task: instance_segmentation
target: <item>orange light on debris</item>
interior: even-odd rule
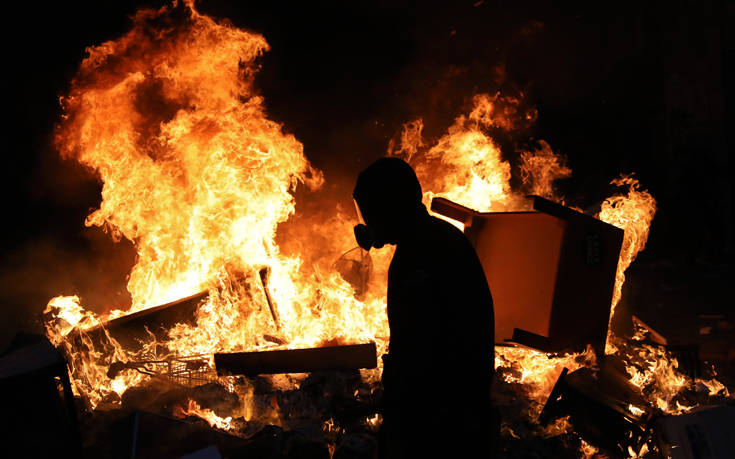
[[[195,401],[189,398],[187,407],[184,407],[177,405],[174,409],[174,416],[180,418],[184,418],[188,416],[197,416],[207,421],[211,427],[223,430],[230,430],[232,427],[232,417],[222,417],[215,414],[211,409],[203,408]]]
[[[590,346],[585,352],[568,354],[561,356],[553,356],[540,351],[521,347],[496,347],[495,368],[507,370],[502,372],[505,382],[524,385],[526,395],[533,401],[537,403],[537,410],[532,414],[536,417],[540,414],[541,408],[546,401],[563,369],[567,368],[570,372],[583,367],[591,367],[596,365],[596,355]]]

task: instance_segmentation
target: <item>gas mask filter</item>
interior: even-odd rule
[[[366,224],[359,206],[356,200],[353,199],[360,224],[354,226],[354,232],[355,238],[358,244],[363,250],[368,251],[373,247],[378,248],[382,248],[384,244],[376,241],[376,235],[374,230]]]

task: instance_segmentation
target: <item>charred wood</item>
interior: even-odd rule
[[[301,373],[326,370],[342,370],[366,368],[375,368],[377,364],[377,352],[375,342],[370,343],[303,349],[232,353],[217,353],[214,357],[218,374],[237,374],[248,375],[290,373]]]
[[[176,301],[150,308],[120,317],[82,332],[78,332],[76,340],[89,339],[94,343],[99,343],[105,340],[106,334],[118,341],[124,348],[132,350],[137,349],[142,341],[150,340],[152,334],[158,339],[163,339],[170,328],[177,323],[193,324],[196,320],[196,312],[200,304],[208,298],[210,292],[204,291]]]

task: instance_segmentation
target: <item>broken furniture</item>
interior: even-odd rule
[[[623,230],[592,217],[537,196],[532,196],[534,211],[481,213],[442,198],[432,199],[431,211],[465,224],[464,232],[477,251],[493,296],[496,341],[511,341],[544,351],[583,350],[589,343],[600,355],[604,349],[608,328],[611,304],[618,260],[623,238]]]
[[[677,370],[692,379],[701,377],[701,361],[699,355],[699,346],[695,344],[671,343],[662,335],[635,315],[631,316],[634,327],[645,330],[646,334],[645,339],[654,345],[661,346],[677,360],[678,364]]]
[[[249,375],[287,373],[299,373],[330,370],[345,370],[365,368],[375,368],[377,364],[377,349],[374,342],[363,344],[357,344],[301,349],[292,349],[265,351],[232,353],[218,353],[214,355],[215,364],[218,374]]]
[[[569,416],[569,421],[580,436],[592,445],[626,456],[632,451],[638,453],[649,438],[652,412],[637,388],[630,383],[627,378],[611,367],[603,367],[598,373],[588,368],[582,368],[571,373],[564,367],[539,417],[539,424],[548,424],[550,421]]]

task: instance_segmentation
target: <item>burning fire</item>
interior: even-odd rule
[[[441,196],[481,212],[524,209],[531,208],[521,194],[513,191],[510,186],[511,168],[509,162],[503,159],[500,148],[485,130],[491,127],[512,127],[512,119],[506,115],[509,110],[500,110],[495,107],[518,107],[518,99],[481,94],[474,97],[474,107],[469,114],[458,116],[445,135],[428,148],[422,136],[423,121],[419,119],[406,124],[400,138],[400,145],[389,145],[389,154],[403,157],[413,166],[424,189],[424,202],[428,205],[433,197]],[[531,152],[526,152],[527,163],[538,156]],[[552,161],[559,161],[552,153]],[[551,176],[543,178],[555,179]]]
[[[566,166],[565,158],[555,154],[546,142],[540,140],[538,150],[520,152],[519,174],[525,193],[510,188],[511,167],[488,132],[488,128],[512,130],[519,120],[535,120],[535,112],[519,115],[517,108],[521,105],[516,98],[481,94],[474,97],[470,114],[458,116],[445,135],[433,144],[422,137],[423,123],[420,119],[405,124],[398,144],[390,143],[389,154],[401,156],[412,164],[425,187],[424,200],[427,205],[434,196],[441,196],[479,211],[523,211],[531,208],[524,194],[533,194],[564,203],[564,198],[555,193],[553,185],[556,180],[571,176],[571,169]],[[629,349],[633,356],[620,352],[625,340],[614,335],[610,330],[605,353],[612,354],[620,353],[627,358],[626,369],[631,377],[631,382],[645,393],[653,405],[663,413],[679,414],[692,408],[673,401],[685,390],[696,384],[710,395],[727,394],[727,390],[717,379],[693,381],[678,371],[678,362],[662,348],[644,344]],[[626,190],[603,201],[597,218],[624,230],[624,238],[618,263],[611,307],[610,320],[621,297],[626,270],[645,247],[656,208],[656,201],[648,191],[642,190],[638,181],[631,175],[623,175],[611,183]],[[596,356],[591,349],[581,353],[558,356],[524,348],[496,347],[495,368],[507,384],[523,384],[523,391],[532,403],[528,414],[532,419],[537,417],[564,367],[571,372],[581,367],[596,367]],[[543,430],[544,435],[557,434],[572,429],[567,419],[563,417]],[[580,453],[587,457],[594,457],[599,451],[583,441]],[[645,451],[630,451],[631,457],[640,457]],[[512,429],[504,425],[504,430],[512,433]],[[461,228],[457,221],[447,220]],[[641,409],[633,406],[633,413]]]
[[[174,410],[174,415],[179,418],[184,418],[188,416],[197,416],[207,421],[211,425],[209,426],[225,430],[230,430],[232,423],[232,418],[231,416],[224,418],[217,415],[210,409],[202,409],[196,401],[189,399],[187,407],[185,408],[181,406],[176,406]]]
[[[64,114],[56,132],[55,142],[63,157],[75,159],[95,173],[103,183],[101,206],[87,217],[86,226],[102,226],[117,240],[125,238],[134,243],[138,256],[127,283],[133,301],[128,311],[114,310],[100,317],[83,308],[78,297],[58,297],[49,302],[47,330],[54,343],[65,343],[72,354],[81,352],[64,339],[73,328],[84,330],[114,318],[210,289],[209,300],[201,306],[195,326],[177,324],[164,346],[172,356],[256,349],[272,345],[263,335],[276,336],[290,347],[308,347],[327,341],[357,342],[374,340],[375,335],[388,336],[381,298],[356,299],[351,285],[323,266],[303,266],[309,254],[283,255],[275,241],[277,227],[294,213],[293,189],[301,184],[317,190],[323,182],[322,174],[308,163],[301,143],[268,118],[253,85],[257,57],[269,49],[264,37],[200,15],[190,1],[157,10],[140,10],[134,18],[132,30],[119,39],[89,49],[67,96],[61,99]],[[110,338],[110,349],[95,349],[91,341],[73,373],[77,387],[95,406],[102,398],[139,382],[139,374],[127,370],[111,381],[104,373],[113,359],[125,361],[160,353],[159,343],[149,342],[142,352],[131,355]]]
[[[262,36],[200,14],[191,1],[156,10],[143,9],[135,15],[132,29],[119,39],[89,48],[68,94],[61,99],[64,115],[56,130],[55,144],[64,157],[75,159],[95,173],[103,184],[101,205],[87,217],[86,226],[101,226],[116,240],[132,240],[138,255],[127,286],[132,298],[131,308],[98,315],[84,308],[77,296],[53,298],[46,307],[48,337],[73,356],[71,373],[75,390],[95,407],[148,378],[130,367],[113,376],[107,373],[111,363],[280,347],[294,348],[316,346],[322,343],[376,341],[382,353],[389,337],[385,307],[385,276],[378,276],[364,296],[331,268],[335,258],[351,247],[351,217],[341,213],[314,224],[325,234],[337,235],[323,247],[310,246],[305,235],[293,234],[301,253],[285,253],[275,240],[279,227],[295,213],[294,189],[302,185],[316,191],[324,181],[322,174],[308,163],[301,143],[268,117],[253,84],[258,58],[269,46]],[[481,212],[530,210],[529,193],[564,202],[553,190],[555,180],[572,175],[563,157],[555,154],[547,143],[539,140],[535,149],[519,152],[521,190],[511,189],[512,168],[489,131],[535,122],[537,112],[521,110],[520,97],[478,94],[468,114],[458,116],[445,134],[434,142],[423,138],[423,120],[407,123],[398,141],[389,145],[389,154],[401,156],[411,163],[425,189],[425,203],[439,195]],[[206,290],[210,291],[193,325],[176,324],[163,344],[152,338],[137,351],[125,350],[110,335],[102,346],[87,338],[84,331],[121,316]],[[556,357],[526,348],[498,348],[494,362],[506,384],[522,384],[535,407],[530,416],[536,416],[562,370],[597,365],[593,351]],[[625,230],[612,307],[619,302],[625,271],[645,245],[656,208],[655,199],[630,175],[612,182],[628,190],[605,201],[597,217]],[[627,367],[635,384],[644,389],[656,384],[655,406],[668,413],[679,409],[668,404],[683,387],[693,383],[676,371],[676,362],[662,350],[648,345],[637,348],[638,357],[650,365]],[[230,429],[232,420],[190,401],[176,410],[179,416],[198,415],[217,428]],[[372,254],[378,272],[385,271],[391,252],[386,249]],[[621,344],[610,334],[607,352],[618,352]],[[258,415],[247,405],[238,411],[246,420]],[[698,382],[712,391],[723,389],[715,380]],[[569,428],[560,420],[557,431]],[[376,381],[378,373],[363,374]]]
[[[624,230],[624,237],[617,269],[611,311],[611,320],[614,314],[615,307],[620,300],[625,277],[624,273],[636,257],[638,253],[644,249],[648,238],[650,225],[656,212],[656,202],[649,192],[639,190],[640,186],[637,180],[630,176],[622,176],[611,183],[616,185],[628,187],[628,193],[624,195],[616,195],[605,200],[597,217],[601,220],[616,226]],[[612,334],[608,333],[608,345],[614,353],[614,347],[611,343]]]

